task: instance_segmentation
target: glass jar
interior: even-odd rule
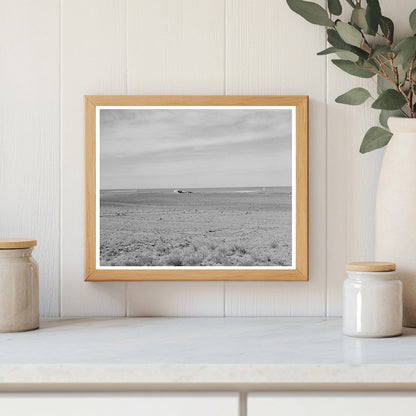
[[[360,337],[388,337],[400,335],[402,331],[403,308],[402,303],[402,283],[398,278],[395,264],[382,262],[360,262],[347,264],[347,270],[348,278],[344,281],[343,292],[343,331],[345,335]]]
[[[14,332],[32,330],[39,327],[39,299],[38,276],[38,265],[31,255],[33,248],[36,244],[36,240],[9,239],[7,240],[0,240],[0,332]]]

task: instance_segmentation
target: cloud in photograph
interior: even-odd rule
[[[292,120],[291,109],[267,109],[263,107],[258,109],[127,109],[100,109],[100,141],[101,189],[196,188],[213,187],[284,186],[291,185],[292,151]]]

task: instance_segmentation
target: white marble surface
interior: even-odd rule
[[[416,384],[416,330],[405,328],[403,336],[395,338],[377,339],[360,339],[343,336],[341,319],[325,318],[101,318],[97,319],[58,319],[41,321],[40,330],[23,333],[0,334],[0,387],[13,384],[72,383],[86,383],[106,385],[129,384],[163,385],[208,384],[289,385],[348,383],[381,384]]]

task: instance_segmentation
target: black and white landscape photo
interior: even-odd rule
[[[293,185],[294,123],[295,111],[286,107],[100,107],[97,117],[97,145],[99,204],[99,221],[97,225],[97,236],[100,268],[293,268],[294,208]]]

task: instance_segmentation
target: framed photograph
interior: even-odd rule
[[[86,190],[86,281],[180,280],[308,281],[308,96],[85,96]]]

